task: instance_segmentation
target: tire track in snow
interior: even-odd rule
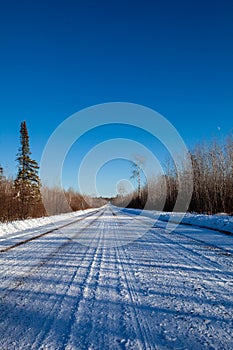
[[[190,244],[187,242],[196,241],[192,239],[181,234],[180,235],[175,233],[169,238],[165,230],[162,229],[158,230],[155,229],[155,231],[151,230],[151,233],[156,235],[156,238],[160,237],[160,241],[164,242],[164,239],[167,243],[167,249],[171,251],[174,256],[176,254],[178,260],[182,255],[185,260],[190,261],[192,265],[199,267],[201,271],[204,268],[208,270],[213,271],[217,274],[216,276],[219,280],[219,273],[227,279],[232,279],[232,272],[226,273],[225,269],[217,262],[212,260],[205,256],[205,251],[199,252],[195,250],[201,247],[205,246],[201,243],[194,245],[192,244],[190,249]],[[182,238],[183,242],[180,242],[179,236]]]
[[[92,327],[91,317],[90,310],[93,310],[93,305],[100,272],[100,259],[101,255],[100,248],[100,238],[97,226],[96,231],[96,236],[98,239],[98,243],[96,247],[90,247],[91,252],[90,257],[90,263],[88,267],[86,272],[85,277],[80,285],[81,292],[76,302],[71,314],[69,324],[67,328],[66,335],[64,339],[64,349],[76,349],[80,350],[89,348],[87,346],[88,336],[91,331]],[[101,222],[98,224],[101,225]]]
[[[210,274],[214,267],[215,268],[216,280],[219,280],[219,273],[225,273],[225,270],[221,268],[220,264],[215,264],[213,261],[185,246],[179,242],[177,242],[177,238],[175,234],[172,234],[171,238],[166,237],[168,235],[164,229],[157,229],[156,232],[152,228],[145,237],[147,244],[149,240],[151,235],[151,242],[161,242],[161,245],[164,249],[164,255],[168,258],[169,254],[171,256],[171,260],[176,261],[187,266],[199,266],[199,271],[198,275],[202,273],[203,267],[206,272],[205,275]],[[213,292],[209,292],[208,287],[205,283],[201,283],[200,278],[198,280],[194,279],[194,285],[198,283],[195,288],[197,294],[206,300],[212,300],[213,305],[220,305],[218,308],[220,315],[224,314],[226,323],[230,321],[230,313],[227,313],[227,308],[223,309],[221,305],[223,299],[216,298],[216,288]],[[128,276],[133,273],[131,268],[127,273],[127,277]],[[145,220],[140,220],[137,218],[135,218],[138,223],[138,219],[142,224]],[[229,339],[229,334],[225,332],[226,339]],[[138,240],[143,242],[143,236]],[[181,236],[185,240],[187,237],[184,235]],[[229,274],[225,274],[225,276],[229,279]],[[136,281],[132,284],[136,285]],[[211,348],[211,340],[209,344]],[[158,231],[162,232],[164,233],[159,233]],[[200,247],[200,242],[198,244]],[[133,220],[132,216],[130,216]]]
[[[156,313],[158,308],[151,305],[145,301],[146,294],[143,288],[143,283],[135,276],[138,276],[137,265],[134,259],[134,248],[138,243],[142,241],[143,237],[139,233],[138,239],[128,245],[122,244],[118,249],[118,255],[121,266],[122,283],[122,290],[124,291],[123,298],[124,300],[126,297],[126,315],[132,320],[134,320],[134,336],[126,342],[127,349],[136,350],[134,349],[147,350],[164,349],[168,350],[173,349],[173,340],[163,338],[162,328],[157,323],[154,328],[150,322],[154,322],[154,316]],[[144,232],[151,224],[144,220],[140,220],[140,224],[138,227],[138,217],[136,220],[137,224],[135,227],[136,230],[142,228]],[[122,219],[116,214],[117,219],[118,232],[123,229],[121,222]],[[134,217],[129,216],[129,220],[132,222],[132,226],[134,226]],[[178,340],[176,341],[178,348],[182,348]],[[136,342],[132,340],[136,338]],[[129,320],[126,321],[129,325]],[[163,313],[167,311],[164,309]]]
[[[16,267],[16,277],[13,275],[11,279],[10,284],[4,288],[2,286],[2,292],[9,289],[14,290],[16,289],[23,284],[25,280],[35,273],[42,267],[45,265],[52,259],[63,249],[72,242],[72,239],[64,237],[65,241],[61,244],[53,251],[41,259],[32,266],[28,266],[28,264],[26,261],[24,267],[26,267],[26,272],[22,270],[21,272],[20,270],[20,276],[18,276],[18,252],[16,253],[15,262],[14,266]],[[96,217],[90,222],[85,226],[80,229],[78,229],[78,233],[74,235],[73,239],[77,238],[80,234],[80,233],[86,229],[90,226],[103,215],[103,212],[100,212],[100,216]],[[45,243],[44,242],[41,242],[37,244],[40,251],[40,245]],[[49,241],[46,245],[50,248],[51,247],[51,243]],[[77,224],[77,223],[82,220],[79,220],[75,222],[72,222],[73,225]],[[24,257],[24,253],[20,252],[20,256]],[[7,273],[8,269],[8,268],[4,269]],[[2,274],[4,274],[4,270],[0,272],[2,272]],[[5,298],[4,294],[1,298]],[[35,252],[38,249],[34,248]],[[72,224],[70,222],[67,226]],[[96,214],[96,212],[91,214]],[[82,219],[86,219],[87,217],[86,217]],[[11,255],[8,257],[11,258]],[[12,283],[14,283],[13,287]],[[14,270],[11,271],[14,272]],[[89,217],[90,215],[87,216]],[[11,267],[12,269],[12,264]]]
[[[124,315],[124,306],[121,299],[120,290],[120,281],[119,268],[116,256],[116,252],[115,248],[106,246],[107,233],[112,230],[112,219],[110,222],[107,212],[99,228],[100,229],[99,238],[99,262],[97,266],[97,270],[96,275],[98,275],[92,288],[92,297],[88,299],[92,304],[84,303],[82,313],[84,313],[91,307],[92,311],[89,320],[91,326],[89,330],[88,337],[86,344],[86,348],[95,349],[117,349],[121,350],[125,349],[125,342],[124,335],[126,332],[126,326],[122,315]],[[74,327],[73,335],[79,331]],[[88,287],[86,292],[90,294],[90,288]],[[80,345],[76,348],[79,349]]]
[[[45,236],[49,234],[60,230],[76,223],[84,220],[88,217],[93,215],[97,213],[100,210],[97,210],[97,211],[86,214],[87,215],[83,217],[75,220],[71,222],[60,226],[35,236],[16,243],[12,245],[5,248],[0,249],[0,253],[3,253],[8,252],[8,251],[35,240]]]
[[[189,238],[189,239],[197,244],[201,244],[205,246],[208,249],[215,250],[215,251],[224,255],[232,257],[233,255],[232,251],[222,247],[220,247],[216,245],[208,243],[208,244],[204,241],[200,239],[191,237],[187,234],[185,234],[177,232],[177,227],[175,232],[174,230],[172,233],[173,237],[175,235]],[[156,218],[143,216],[138,217],[138,214],[131,214],[127,212],[121,211],[119,212],[123,215],[130,217],[135,220],[139,220],[141,222],[139,223],[144,223],[153,229],[153,228],[158,229],[164,230],[166,234],[171,232],[166,230],[166,228],[160,227],[159,227],[157,223],[153,224],[156,219],[156,222],[160,221],[162,223],[167,222],[167,221]],[[186,226],[190,226],[190,227],[214,231],[218,232],[223,233],[223,237],[226,233],[226,231],[222,231],[217,229],[216,230],[212,228],[183,223],[179,223],[179,227]],[[174,222],[175,225],[178,222]]]
[[[57,298],[56,302],[51,310],[51,314],[56,314],[51,323],[50,319],[45,322],[40,333],[37,337],[35,343],[44,344],[48,343],[50,347],[55,343],[56,350],[64,348],[64,343],[66,342],[66,338],[70,331],[73,321],[74,314],[82,297],[83,293],[82,287],[89,275],[92,263],[91,256],[93,252],[93,248],[90,246],[81,246],[85,250],[82,252],[81,261],[78,259],[79,265],[74,270],[68,284],[67,285],[60,298]],[[93,220],[81,230],[84,231],[92,225],[95,230],[95,225],[103,214],[105,212],[101,211],[100,215]],[[71,247],[67,254],[72,256],[71,252],[76,250],[73,247],[72,242],[69,242]],[[97,238],[98,225],[96,227],[96,233],[92,240],[93,241]],[[79,238],[80,230],[73,238]],[[65,254],[63,250],[60,254]],[[61,332],[57,332],[59,328]]]
[[[224,322],[229,323],[231,319],[232,315],[227,311],[230,305],[231,299],[226,300],[223,304],[224,295],[221,290],[217,291],[216,286],[214,290],[210,290],[210,287],[206,282],[204,277],[208,277],[211,273],[211,278],[215,278],[216,282],[222,280],[222,276],[223,274],[228,281],[232,280],[232,276],[228,274],[223,270],[219,264],[216,265],[213,261],[185,246],[183,243],[177,242],[177,237],[179,240],[179,235],[173,234],[170,239],[166,236],[168,235],[165,230],[163,235],[157,231],[156,232],[151,231],[152,235],[153,235],[155,240],[159,239],[163,245],[167,241],[166,249],[166,253],[170,252],[170,256],[171,256],[173,260],[178,261],[181,265],[193,267],[198,267],[197,274],[190,278],[190,275],[188,282],[193,283],[194,293],[197,297],[210,302],[214,305],[216,311],[218,308],[218,314],[223,315]],[[226,331],[222,331],[222,332],[227,340],[229,335]],[[191,319],[190,324],[190,329],[195,327],[193,322]],[[208,347],[212,348],[211,340],[210,338]],[[181,235],[184,240],[187,238],[185,235]],[[191,314],[195,314],[194,310],[190,310]],[[221,295],[221,299],[217,296]],[[193,249],[196,247],[192,245]],[[214,275],[212,272],[214,268]],[[208,319],[207,315],[207,322],[209,322]],[[209,317],[211,320],[211,314]],[[232,304],[231,309],[232,311]]]
[[[176,235],[169,235],[162,229],[153,229],[133,243],[123,245],[127,241],[128,229],[132,225],[129,236],[133,230],[143,230],[145,223],[121,216],[114,215],[110,217],[109,210],[101,209],[102,217],[92,221],[86,232],[90,241],[89,246],[79,245],[79,239],[70,240],[47,261],[23,280],[23,284],[8,294],[13,307],[2,309],[14,313],[14,305],[18,312],[24,313],[14,325],[14,316],[5,314],[6,322],[1,323],[3,336],[0,340],[0,347],[7,350],[32,349],[80,350],[84,349],[103,350],[188,349],[230,349],[232,337],[230,325],[230,316],[232,308],[229,303],[229,314],[225,316],[226,307],[222,293],[225,291],[212,283],[208,292],[206,280],[210,277],[219,281],[220,271],[216,273],[216,279],[211,271],[216,271],[216,267],[211,260],[202,259],[202,255],[198,250],[199,244],[193,245],[194,253],[190,250],[189,241]],[[45,247],[45,242],[35,245],[34,250],[37,260],[40,253],[35,250]],[[7,257],[22,252],[22,248],[1,255]],[[55,252],[53,238],[49,236],[51,254]],[[115,240],[115,245],[106,248],[108,238]],[[27,257],[31,247],[28,243],[24,248]],[[59,239],[56,244],[63,246]],[[26,298],[25,304],[20,298]],[[216,301],[217,306],[211,304]]]
[[[124,316],[128,315],[127,316],[131,321],[130,325],[131,325],[133,329],[131,332],[128,328],[125,343],[128,348],[144,350],[155,349],[151,344],[151,337],[152,339],[151,329],[145,317],[141,314],[140,307],[141,301],[138,293],[136,290],[137,284],[136,279],[132,272],[132,269],[125,266],[129,266],[129,257],[126,255],[125,246],[126,245],[122,244],[116,246],[117,261],[119,266],[120,280],[120,292],[121,296],[124,301]],[[113,214],[115,219],[115,224],[116,234],[119,238],[116,240],[120,242],[120,238],[122,230],[122,226],[117,214]],[[125,323],[129,323],[128,319]]]
[[[116,258],[116,252],[114,248],[108,248],[105,246],[107,237],[106,232],[108,231],[109,219],[106,212],[98,229],[98,243],[93,258],[93,262],[83,290],[83,297],[79,302],[76,312],[72,318],[70,334],[67,338],[65,349],[79,350],[84,349],[108,349],[112,348],[121,350],[125,348],[122,336],[125,332],[125,325],[122,318],[123,307],[119,291],[119,270]]]
[[[207,250],[211,250],[216,252],[220,252],[224,255],[229,256],[233,256],[233,254],[226,249],[209,244],[208,245],[203,241],[178,232],[173,232],[171,236],[173,238],[169,240],[167,236],[171,234],[167,232],[165,228],[163,228],[157,227],[155,223],[152,228],[153,219],[145,219],[141,217],[140,218],[133,216],[135,215],[123,213],[123,215],[128,216],[134,220],[139,221],[142,225],[142,223],[148,226],[148,232],[153,232],[158,236],[162,231],[162,235],[159,235],[163,238],[166,237],[167,242],[174,244],[180,245],[183,249],[189,251],[194,256],[196,255],[206,261],[206,267],[210,267],[212,270],[214,264],[216,268],[216,272],[222,270],[222,266],[215,261],[212,260],[204,255],[203,253],[201,254],[193,250],[194,246],[192,244],[192,249],[181,243],[178,241],[177,243],[176,237],[179,237],[183,239],[186,239],[186,241],[194,242],[196,246],[203,247],[207,248],[205,249]],[[193,262],[197,261],[194,258]],[[185,253],[184,256],[188,256]],[[203,267],[202,265],[199,266]]]
[[[30,282],[30,278],[35,278],[36,274],[40,272],[43,267],[45,268],[48,263],[53,261],[53,259],[59,254],[65,254],[66,248],[70,249],[75,241],[66,240],[66,241],[50,254],[38,264],[29,269],[24,275],[19,277],[19,281],[17,281],[12,287],[12,279],[8,286],[4,288],[6,293],[2,295],[1,300],[2,303],[7,301],[10,297],[10,296],[14,294],[14,299],[18,300],[18,299],[22,301],[21,292],[25,289],[26,285]],[[54,301],[50,300],[52,302],[51,311],[57,308],[63,297],[58,295],[57,295]],[[44,320],[44,324],[41,324],[40,328],[48,331],[51,327],[51,317],[48,317],[48,320]],[[100,215],[93,219],[90,223],[82,229],[85,229],[91,225],[99,219],[99,217],[103,215],[103,212],[101,211]],[[33,299],[34,291],[32,285],[32,290],[28,291],[26,295],[27,299]],[[47,269],[48,271],[52,268],[49,265]],[[77,237],[80,233],[80,229],[76,235],[76,236]],[[42,296],[45,291],[41,291]],[[59,268],[58,266],[58,276],[59,274]],[[2,313],[1,317],[5,316]],[[35,347],[30,346],[30,349]],[[36,295],[39,294],[37,290]],[[69,289],[68,286],[66,293]],[[75,274],[77,276],[77,270]],[[35,304],[37,301],[35,298]],[[35,348],[39,348],[36,345]],[[69,249],[68,252],[69,255]],[[82,265],[82,263],[79,264]],[[42,341],[43,344],[43,338]]]

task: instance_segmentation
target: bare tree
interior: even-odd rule
[[[145,163],[145,157],[139,154],[135,155],[133,160],[132,163],[132,173],[131,178],[136,178],[137,180],[137,191],[138,197],[140,200],[141,196],[141,176],[143,169],[143,167]]]

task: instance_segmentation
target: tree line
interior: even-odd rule
[[[197,144],[188,154],[191,164],[191,170],[187,165],[184,158],[178,168],[170,158],[165,164],[163,174],[158,176],[151,176],[143,186],[141,182],[141,175],[145,161],[144,157],[138,156],[132,164],[132,178],[136,179],[138,185],[136,191],[125,196],[123,188],[119,195],[114,198],[93,198],[82,195],[72,189],[65,191],[58,187],[50,188],[42,185],[38,173],[39,167],[36,161],[31,158],[28,132],[26,122],[22,121],[20,128],[20,146],[16,158],[18,169],[15,179],[4,176],[4,169],[0,166],[0,222],[19,219],[32,218],[63,213],[69,211],[75,211],[92,207],[99,207],[111,200],[113,204],[124,207],[152,209],[156,210],[173,211],[179,190],[182,189],[184,199],[192,177],[193,188],[191,200],[187,209],[191,212],[212,214],[223,212],[233,214],[233,134],[228,135],[222,142],[215,138],[210,142]],[[46,208],[43,206],[46,201]]]
[[[233,215],[233,135],[231,134],[221,141],[215,137],[209,143],[203,142],[198,144],[190,151],[188,155],[192,165],[191,169],[186,166],[185,159],[179,169],[175,165],[171,158],[165,163],[163,175],[157,176],[152,176],[143,187],[138,182],[138,189],[132,194],[124,195],[119,195],[113,200],[113,204],[120,206],[135,208],[143,208],[168,211],[173,211],[177,198],[178,193],[181,186],[184,198],[187,196],[185,192],[189,187],[192,178],[193,190],[190,203],[187,209],[191,212],[211,214],[224,212]],[[133,177],[136,173],[139,179],[140,170],[143,170],[137,160],[133,167]],[[138,171],[135,172],[135,164]]]
[[[39,168],[38,163],[31,158],[31,154],[29,142],[29,136],[27,126],[25,121],[22,121],[20,128],[20,146],[18,151],[16,160],[18,166],[17,175],[15,179],[4,176],[4,169],[0,166],[0,222],[10,221],[18,219],[34,218],[48,215],[53,215],[63,213],[69,211],[74,211],[82,209],[86,209],[90,207],[90,203],[99,206],[103,205],[103,201],[96,199],[96,200],[83,196],[71,189],[64,191],[60,188],[56,187],[50,188],[41,185],[41,182],[38,174]],[[44,197],[46,204],[46,211],[41,198]]]

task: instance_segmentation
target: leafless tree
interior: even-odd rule
[[[136,178],[137,180],[137,189],[138,197],[140,200],[141,196],[141,176],[143,169],[144,164],[145,166],[145,157],[139,154],[136,154],[132,162],[132,173],[131,178]]]

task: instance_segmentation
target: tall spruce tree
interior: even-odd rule
[[[17,176],[15,182],[16,198],[19,211],[21,218],[25,218],[31,216],[36,216],[37,205],[41,207],[41,197],[40,190],[41,184],[40,179],[38,175],[39,166],[35,160],[31,159],[30,155],[31,155],[29,143],[29,137],[26,122],[22,121],[20,129],[20,145],[19,150],[17,154],[18,170]]]
[[[0,182],[3,178],[3,169],[0,163]]]

